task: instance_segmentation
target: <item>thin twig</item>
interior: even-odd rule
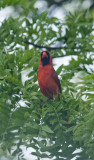
[[[33,42],[25,41],[26,44],[32,45],[37,48],[45,48],[49,50],[50,50],[63,49],[67,47],[52,47],[44,46],[32,43]]]

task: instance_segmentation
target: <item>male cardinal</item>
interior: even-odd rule
[[[60,82],[56,73],[53,67],[52,63],[52,59],[48,51],[43,51],[42,50],[40,59],[39,63],[38,74],[38,81],[40,89],[43,94],[50,99],[55,99],[55,98],[57,94],[59,98],[59,94],[62,93]]]

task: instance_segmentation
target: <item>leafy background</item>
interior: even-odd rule
[[[15,14],[12,15],[5,19],[0,26],[0,158],[4,157],[8,160],[14,160],[15,158],[18,160],[26,160],[22,147],[23,145],[27,148],[31,147],[35,150],[30,154],[35,156],[39,160],[45,158],[57,160],[61,159],[65,159],[69,160],[76,156],[76,159],[83,160],[94,159],[94,67],[92,67],[94,63],[94,11],[93,7],[87,9],[79,8],[72,13],[68,12],[63,20],[57,18],[49,15],[49,9],[41,12],[39,8],[35,7],[38,1],[21,0],[7,1],[4,0],[0,2],[0,9],[5,8],[8,6],[14,9]],[[50,100],[43,96],[39,89],[37,81],[37,72],[39,63],[40,53],[45,48],[49,49],[50,53],[53,58],[57,57],[62,57],[73,56],[66,66],[62,64],[57,70],[57,74],[60,75],[60,79],[62,87],[62,94],[59,102],[57,98],[54,101]],[[28,79],[24,82],[22,74],[26,70]],[[77,148],[82,151],[78,153],[74,152]],[[47,3],[51,6],[51,4]]]

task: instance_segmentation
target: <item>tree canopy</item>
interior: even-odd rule
[[[14,160],[15,156],[19,160],[25,160],[23,151],[21,147],[24,146],[27,148],[31,147],[35,150],[31,154],[35,156],[38,160],[45,158],[57,160],[62,159],[71,159],[76,156],[76,159],[83,160],[93,160],[94,156],[94,67],[92,67],[94,63],[94,11],[84,10],[75,11],[74,14],[70,13],[67,14],[64,21],[57,18],[48,16],[48,12],[46,11],[40,13],[38,8],[35,8],[36,0],[32,1],[26,0],[3,0],[0,3],[0,9],[10,6],[15,8],[15,13],[17,7],[17,13],[10,16],[1,23],[0,28],[0,159],[3,156],[10,160]],[[66,57],[71,56],[71,59],[68,65],[61,65],[56,71],[59,76],[60,74],[60,80],[62,88],[62,94],[59,101],[56,97],[55,101],[50,100],[43,96],[39,89],[37,81],[37,73],[39,62],[40,54],[43,49],[48,49],[52,57]],[[28,78],[23,84],[23,73],[26,69]],[[82,150],[78,153],[74,152],[77,148]]]

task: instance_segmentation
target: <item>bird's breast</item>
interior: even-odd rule
[[[50,79],[51,75],[51,69],[50,69],[45,66],[46,67],[40,68],[39,67],[38,74],[38,79],[39,85],[43,86],[47,86],[48,83]]]

